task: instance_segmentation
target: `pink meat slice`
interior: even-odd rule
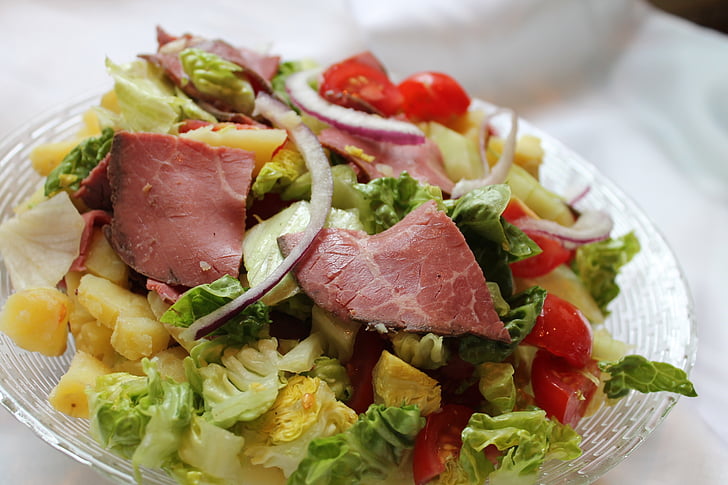
[[[452,191],[454,184],[446,175],[441,152],[436,144],[430,140],[418,145],[399,145],[367,139],[355,136],[334,128],[328,128],[319,133],[319,140],[323,145],[339,154],[362,170],[370,180],[385,176],[398,176],[405,171],[416,180],[440,187],[447,195]],[[351,150],[352,147],[361,149],[365,155],[372,156],[373,160],[369,161],[356,155],[356,150]]]
[[[483,274],[464,238],[453,221],[430,201],[415,209],[396,225],[381,233],[370,236],[362,231],[339,229],[324,229],[306,256],[294,269],[294,275],[302,288],[319,306],[343,319],[361,321],[373,326],[381,324],[390,329],[432,333],[451,336],[469,334],[510,343],[510,336],[496,312]],[[278,240],[282,251],[286,255],[300,239],[300,233],[284,235]]]
[[[122,259],[133,269],[149,278],[168,284],[191,287],[214,281],[224,275],[238,276],[241,262],[246,202],[254,164],[254,154],[243,150],[224,147],[212,147],[204,143],[164,134],[119,132],[114,136],[107,171],[112,193],[113,216],[109,232],[110,242]]]

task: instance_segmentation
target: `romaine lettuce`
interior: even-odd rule
[[[486,362],[501,362],[509,356],[523,339],[531,332],[538,316],[541,312],[546,295],[546,291],[536,285],[519,293],[508,300],[511,309],[504,315],[500,316],[511,337],[511,344],[470,335],[467,335],[458,339],[460,357],[468,362],[476,365]]]
[[[255,93],[250,83],[235,73],[243,72],[243,68],[213,53],[194,48],[188,48],[180,52],[179,56],[184,72],[189,76],[189,80],[200,93],[223,101],[231,107],[233,111],[248,114],[252,113],[255,100]]]
[[[634,233],[630,232],[619,238],[612,238],[602,241],[588,244],[581,246],[576,250],[572,265],[573,269],[583,282],[600,308],[604,315],[608,315],[607,305],[619,294],[620,289],[616,281],[620,269],[632,259],[640,250],[639,241]]]
[[[605,382],[604,391],[609,398],[620,398],[626,396],[631,389],[644,393],[665,391],[677,393],[690,397],[696,397],[697,394],[685,371],[665,362],[650,361],[641,355],[628,355],[616,362],[599,362],[600,369],[610,375],[609,379]]]
[[[228,275],[224,275],[213,283],[200,285],[187,291],[161,316],[160,322],[181,327],[188,327],[198,319],[241,295],[245,290],[239,280]],[[244,345],[267,335],[267,329],[270,322],[269,314],[270,310],[268,306],[261,302],[255,302],[244,309],[236,316],[228,321],[225,325],[213,332],[215,336],[227,335],[229,344]]]
[[[510,188],[504,184],[495,184],[472,190],[456,201],[450,209],[450,216],[460,229],[483,271],[487,281],[497,283],[502,294],[507,297],[513,293],[514,283],[509,264],[540,253],[541,249],[524,233],[501,217],[510,199],[511,193]]]
[[[556,458],[569,461],[581,455],[579,445],[581,438],[574,430],[553,420],[548,419],[545,412],[541,410],[533,411],[517,411],[492,417],[484,413],[474,413],[462,434],[463,443],[460,454],[460,464],[466,471],[470,479],[470,483],[485,483],[487,478],[490,485],[532,484],[536,481],[540,467],[547,459]],[[498,461],[497,467],[486,458],[483,450],[489,446],[495,446],[502,454]]]
[[[302,376],[293,376],[280,392],[273,406],[255,422],[249,424],[243,434],[246,440],[244,454],[250,458],[253,464],[281,468],[286,476],[290,475],[306,455],[309,444],[315,439],[328,437],[346,431],[357,419],[356,413],[350,408],[336,400],[334,393],[323,381],[317,378]]]
[[[47,176],[44,187],[45,196],[51,196],[62,190],[74,191],[79,189],[81,181],[88,176],[92,169],[104,158],[111,148],[114,132],[112,128],[105,128],[100,135],[84,139],[65,156],[57,167]]]
[[[177,451],[192,418],[196,413],[194,394],[190,385],[163,378],[158,372],[153,362],[145,360],[142,365],[146,376],[135,376],[125,373],[113,373],[100,377],[95,386],[89,390],[90,432],[100,444],[123,457],[132,459],[137,476],[137,481],[141,481],[139,466],[165,467],[178,460]]]
[[[417,435],[426,422],[416,406],[388,407],[381,405],[372,405],[351,428],[344,432],[330,437],[313,440],[309,446],[307,454],[293,474],[288,479],[287,485],[358,485],[364,480],[383,480],[401,461],[406,451],[412,449]]]
[[[202,109],[167,79],[161,69],[146,61],[139,60],[120,66],[107,59],[107,69],[114,80],[114,87],[120,110],[120,114],[108,112],[104,113],[117,128],[139,132],[173,133],[176,129],[177,123],[186,119],[194,119],[212,122],[217,121],[214,117]]]

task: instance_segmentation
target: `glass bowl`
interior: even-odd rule
[[[593,166],[559,142],[521,119],[519,133],[532,133],[541,138],[545,154],[541,172],[543,184],[558,194],[576,187],[590,186],[590,190],[577,207],[606,209],[614,219],[614,234],[620,235],[633,230],[641,241],[642,251],[624,269],[618,280],[623,292],[611,305],[606,325],[615,337],[630,344],[634,351],[652,360],[666,361],[689,372],[694,363],[697,343],[691,298],[683,275],[671,251],[660,233],[636,205]],[[134,483],[133,469],[129,461],[120,458],[103,449],[88,435],[88,421],[69,417],[53,409],[46,398],[66,370],[75,351],[72,340],[64,356],[50,358],[18,349],[6,335],[0,333],[0,402],[20,421],[29,427],[48,444],[118,483]],[[666,417],[678,400],[678,395],[670,393],[644,394],[633,392],[613,406],[603,408],[593,416],[583,419],[576,430],[583,436],[583,456],[568,462],[549,462],[543,467],[540,484],[586,484],[595,481],[633,452]],[[95,95],[80,99],[44,114],[43,119],[23,126],[0,142],[0,219],[11,217],[13,208],[33,192],[42,179],[31,168],[28,155],[36,145],[70,138],[81,125],[82,113],[101,98]],[[175,484],[173,480],[159,470],[143,470],[144,484]],[[12,290],[7,272],[0,266],[0,299],[3,303]]]

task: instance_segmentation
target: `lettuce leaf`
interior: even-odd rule
[[[153,362],[145,359],[142,366],[147,376],[135,376],[125,373],[112,373],[99,378],[95,386],[89,389],[90,433],[102,446],[127,459],[131,459],[140,483],[139,466],[158,467],[167,467],[178,460],[177,451],[192,418],[197,412],[193,391],[189,384],[162,378]]]
[[[364,480],[384,480],[389,472],[399,464],[407,450],[412,449],[417,435],[426,422],[416,406],[388,407],[381,405],[371,405],[366,413],[360,415],[358,421],[345,432],[330,437],[313,440],[308,448],[308,453],[288,480],[288,485],[358,485]]]
[[[540,287],[534,286],[519,293],[508,300],[510,307],[509,311],[500,317],[512,339],[511,344],[470,335],[467,335],[458,339],[460,357],[466,361],[476,365],[486,362],[502,362],[513,352],[521,341],[531,332],[538,316],[541,312],[546,295],[546,291]]]
[[[495,184],[472,190],[456,201],[450,209],[450,215],[461,231],[484,273],[487,281],[497,283],[502,294],[506,297],[512,295],[514,287],[513,278],[509,264],[529,257],[541,252],[541,249],[524,233],[501,217],[510,199],[511,191],[507,184]]]
[[[200,285],[189,290],[160,317],[160,322],[181,327],[188,327],[201,317],[208,314],[239,296],[245,291],[240,281],[228,275],[224,275],[213,283]],[[220,328],[211,333],[217,336],[226,335],[230,344],[244,345],[267,335],[266,331],[271,321],[269,315],[271,308],[259,301],[250,305]]]
[[[334,179],[333,207],[341,209],[356,209],[364,228],[368,234],[378,233],[394,225],[410,212],[429,200],[435,200],[441,209],[445,208],[440,187],[421,183],[403,171],[398,178],[388,177],[377,178],[365,184],[357,182],[356,175],[348,165],[336,165],[331,168]],[[282,193],[283,200],[309,199],[310,195],[310,173],[305,173],[291,184]]]
[[[619,238],[611,238],[603,241],[587,244],[579,247],[576,251],[572,264],[572,268],[587,288],[604,315],[608,315],[607,305],[619,294],[620,289],[616,281],[620,269],[632,259],[640,250],[640,243],[634,233],[630,232]]]
[[[44,187],[44,194],[49,197],[64,189],[71,192],[79,189],[81,181],[88,176],[91,171],[109,152],[113,140],[114,132],[112,128],[105,128],[100,135],[83,140],[67,154],[56,168],[47,176]]]
[[[546,460],[553,458],[568,460],[578,457],[581,453],[579,446],[580,436],[572,429],[546,417],[546,413],[541,410],[511,412],[492,417],[484,413],[474,413],[462,433],[462,445],[460,455],[460,464],[467,472],[470,478],[470,483],[485,483],[487,478],[490,485],[532,484],[537,480],[539,469]],[[502,454],[496,467],[486,458],[483,450],[488,446],[495,446]]]
[[[685,371],[665,362],[650,361],[645,357],[638,355],[628,355],[616,362],[600,362],[599,366],[602,371],[609,373],[610,377],[605,383],[604,388],[605,394],[610,398],[620,398],[626,395],[633,389],[643,393],[666,391],[680,394],[690,397],[696,397],[697,394]]]
[[[195,48],[186,48],[179,55],[183,70],[189,76],[189,80],[200,93],[223,101],[231,107],[234,111],[247,114],[252,113],[255,100],[255,93],[250,83],[236,74],[243,71],[243,68],[213,53]]]
[[[117,115],[109,112],[104,114],[119,128],[130,131],[141,132],[174,133],[178,123],[186,119],[194,119],[212,122],[217,121],[214,117],[202,109],[168,80],[161,69],[146,61],[139,60],[123,65],[117,65],[107,59],[106,63],[107,69],[114,80],[114,88],[121,112]]]

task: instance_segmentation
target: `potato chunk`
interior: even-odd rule
[[[170,336],[163,324],[155,319],[141,316],[129,316],[121,315],[117,320],[111,338],[111,344],[118,353],[130,360],[135,360],[145,357],[150,357],[168,347]]]
[[[112,372],[109,368],[97,359],[82,351],[78,351],[74,356],[67,372],[61,378],[59,382],[49,395],[49,402],[56,409],[70,416],[88,418],[89,414],[88,403],[86,392],[87,387],[95,385],[96,380],[99,376]]]
[[[146,298],[108,280],[91,274],[86,274],[81,278],[77,292],[78,301],[102,324],[113,329],[116,324],[117,318],[122,314],[128,317],[143,317],[154,319],[154,315],[151,310]]]
[[[68,298],[65,294],[54,288],[29,288],[10,295],[0,314],[0,330],[9,336],[19,347],[31,351],[39,352],[48,356],[58,356],[64,353],[67,345],[69,308],[70,303]]]
[[[106,279],[124,288],[128,287],[129,268],[120,258],[111,246],[100,227],[96,228],[93,233],[88,253],[85,261],[85,265],[89,273]]]

